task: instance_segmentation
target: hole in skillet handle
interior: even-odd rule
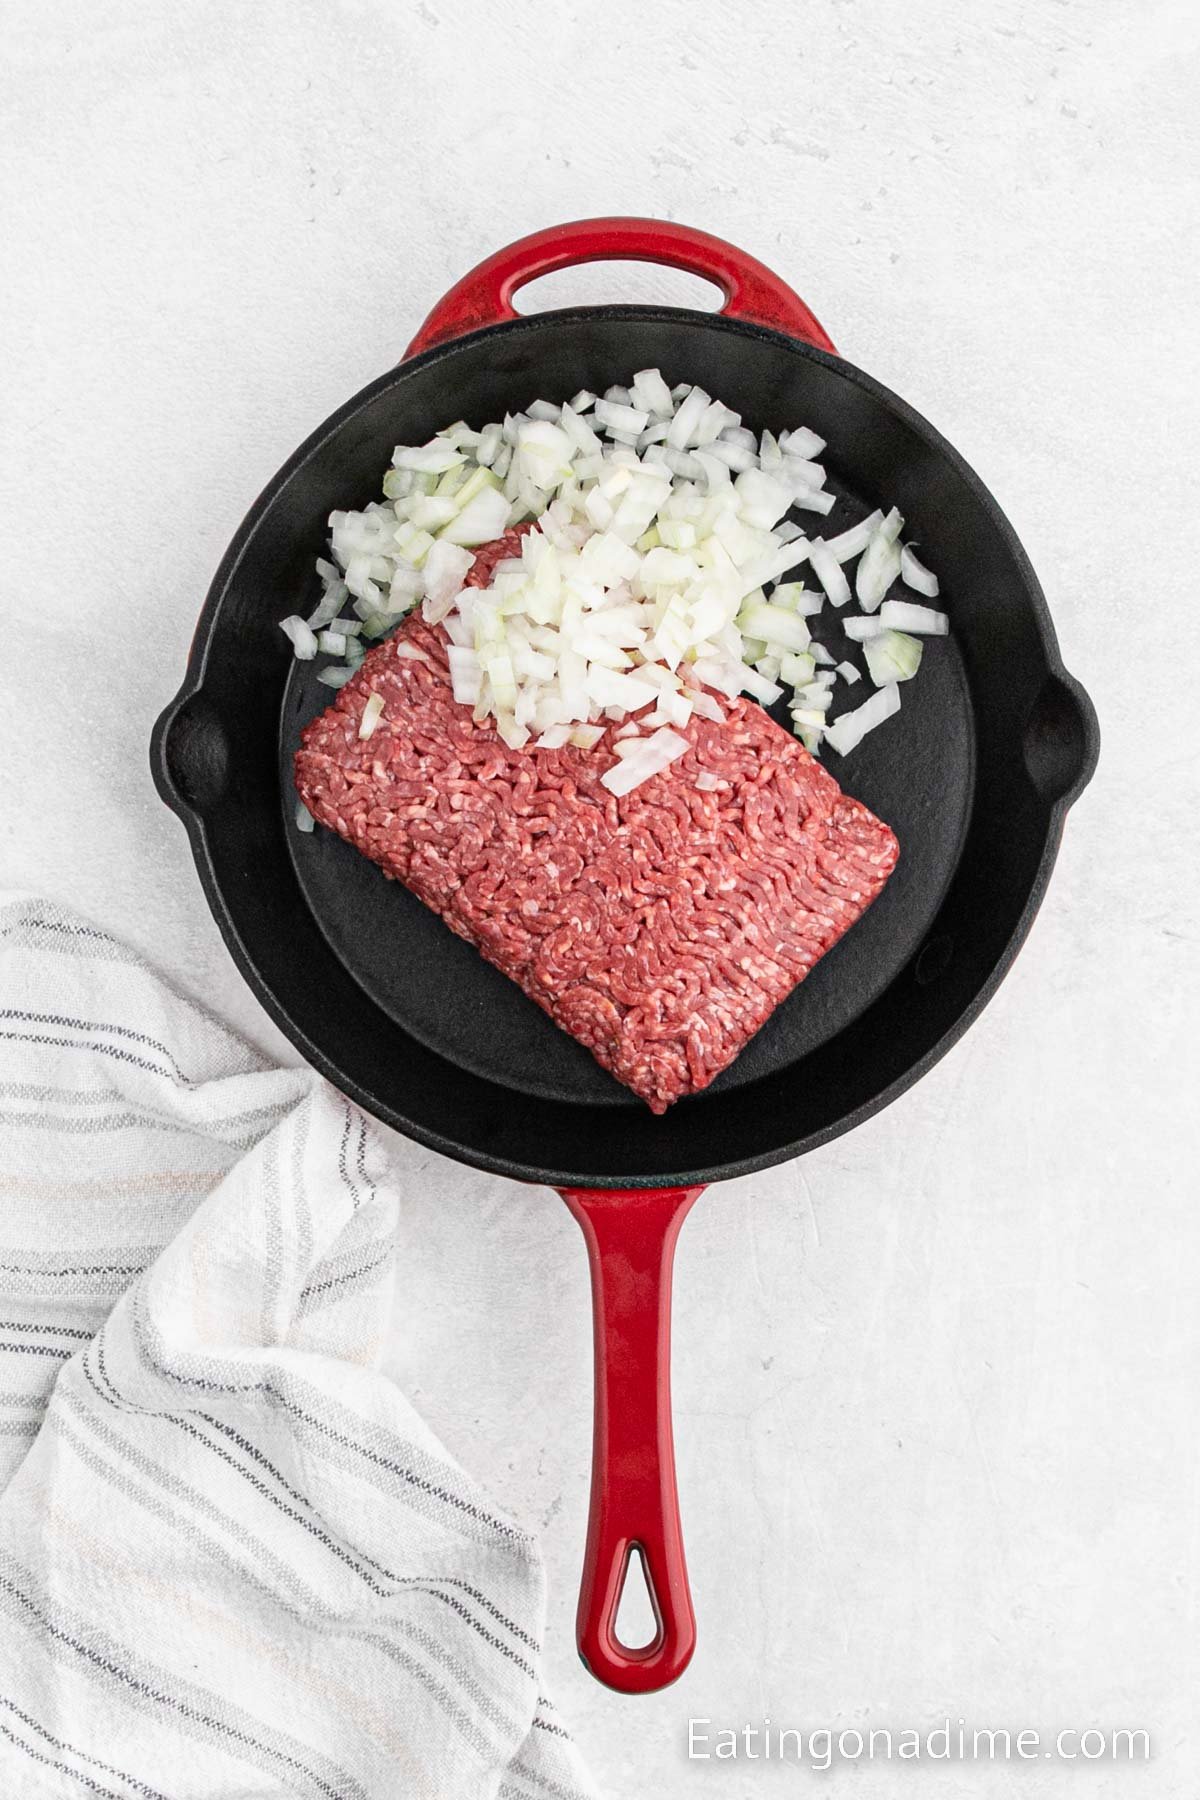
[[[514,293],[514,308],[521,317],[530,317],[546,311],[583,306],[611,306],[622,305],[669,306],[710,313],[718,312],[725,304],[725,293],[719,284],[686,271],[667,268],[659,264],[622,260],[560,269],[536,278]]]
[[[629,1654],[648,1651],[657,1643],[663,1628],[661,1614],[653,1588],[644,1550],[639,1542],[630,1546],[622,1576],[614,1622],[614,1636],[620,1649]]]

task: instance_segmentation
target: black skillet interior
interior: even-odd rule
[[[845,1130],[914,1080],[970,1022],[1015,953],[1045,887],[1066,804],[1088,777],[1097,750],[1091,705],[1061,667],[1039,587],[1005,519],[959,457],[905,404],[843,362],[763,330],[700,314],[634,307],[541,315],[436,349],[363,392],[308,442],[257,503],[217,577],[198,631],[188,684],[155,733],[159,785],[187,820],[211,904],[241,967],[291,1038],[335,1083],[400,1130],[470,1163],[562,1185],[641,1185],[710,1181],[783,1159]],[[295,831],[289,764],[301,726],[331,698],[310,665],[293,664],[277,619],[312,607],[328,512],[375,498],[394,443],[420,441],[457,416],[479,424],[535,399],[605,387],[650,364],[721,394],[756,428],[810,424],[830,441],[824,458],[840,501],[824,530],[838,530],[877,504],[897,503],[941,581],[954,636],[930,644],[901,712],[844,761],[829,754],[831,772],[897,830],[901,865],[879,901],[711,1088],[656,1120],[522,994],[409,895],[331,834]],[[826,607],[816,630],[830,650],[859,661]]]

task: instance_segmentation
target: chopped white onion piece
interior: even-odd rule
[[[826,549],[839,563],[843,563],[862,553],[883,521],[884,514],[877,510],[833,539],[826,540]]]
[[[813,571],[833,606],[841,608],[850,600],[850,588],[838,559],[831,552],[828,545],[819,538],[814,538],[810,543],[808,559]]]
[[[280,627],[292,642],[295,657],[299,660],[311,660],[318,652],[318,639],[307,623],[297,615],[292,615],[280,621]]]
[[[710,402],[710,396],[696,385],[691,388],[676,410],[667,437],[667,444],[678,452],[684,450],[697,441],[698,428]]]
[[[853,641],[863,643],[876,638],[881,635],[886,628],[877,617],[862,615],[852,615],[842,620],[843,630],[846,636]]]
[[[881,622],[885,627],[919,635],[948,635],[949,621],[947,614],[917,604],[904,601],[890,600],[884,602],[878,615]]]
[[[369,739],[374,732],[384,709],[384,696],[374,691],[368,698],[361,717],[357,735],[360,740]]]
[[[792,504],[802,510],[812,511],[825,515],[832,511],[836,501],[836,495],[813,488],[796,489],[793,493]]]
[[[764,602],[747,606],[738,615],[737,624],[744,634],[786,651],[801,652],[806,650],[810,641],[810,634],[804,619],[794,612]]]
[[[708,770],[700,770],[696,777],[695,786],[700,791],[707,792],[716,791],[721,785],[720,779],[712,772]]]
[[[631,400],[634,405],[647,411],[658,418],[669,418],[675,411],[670,389],[657,368],[639,371],[633,378],[631,386]]]
[[[475,649],[451,645],[447,651],[451,675],[453,698],[460,704],[473,706],[479,701],[483,672],[479,657]]]
[[[800,687],[813,678],[815,667],[815,660],[808,652],[785,655],[780,661],[780,678],[794,688]]]
[[[508,526],[509,506],[502,491],[489,486],[476,494],[448,525],[442,528],[438,538],[453,545],[473,547],[489,542],[502,535]]]
[[[703,689],[693,689],[690,694],[693,712],[711,722],[718,724],[724,723],[727,716],[713,697]]]
[[[794,430],[782,432],[779,439],[780,448],[788,455],[806,459],[818,456],[826,449],[826,441],[805,426]]]
[[[864,647],[864,655],[871,678],[879,686],[911,679],[918,671],[924,646],[920,640],[898,631],[886,630],[879,637],[869,640]]]
[[[900,690],[894,682],[878,689],[866,702],[841,717],[825,728],[824,739],[842,756],[848,755],[868,733],[900,710]]]
[[[758,460],[752,442],[749,448],[741,444],[727,442],[722,439],[718,440],[706,446],[706,453],[722,462],[731,470],[738,473],[757,468]]]
[[[649,413],[626,404],[604,399],[596,402],[593,415],[598,424],[606,426],[617,432],[629,433],[635,437],[645,429],[649,422]]]
[[[939,582],[937,577],[920,562],[911,546],[905,545],[901,547],[900,566],[901,578],[906,585],[927,597],[937,597],[939,593]]]
[[[741,675],[741,686],[744,691],[748,692],[764,706],[770,706],[782,697],[783,688],[751,668],[743,668]]]
[[[308,834],[315,830],[316,820],[303,802],[298,799],[295,810],[295,825],[302,832]]]
[[[493,464],[500,449],[503,439],[502,428],[497,424],[489,424],[483,428],[475,452],[475,459],[480,466],[489,466]]]
[[[904,521],[896,509],[892,509],[877,528],[860,561],[856,575],[855,593],[865,612],[875,612],[900,571],[900,552],[896,543]]]
[[[771,603],[777,606],[782,606],[797,613],[802,616],[811,617],[820,613],[824,604],[825,596],[823,591],[808,590],[802,583],[794,582],[775,586],[771,598]]]
[[[629,744],[629,753],[601,775],[601,784],[617,797],[628,794],[685,754],[690,747],[687,740],[665,726],[636,744]]]
[[[847,661],[843,661],[837,665],[837,674],[846,682],[852,685],[858,682],[861,678],[860,672],[855,665]]]

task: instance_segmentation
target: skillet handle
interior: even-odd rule
[[[517,318],[512,302],[513,294],[530,280],[559,269],[595,261],[646,261],[667,265],[710,280],[723,290],[723,316],[769,327],[828,352],[836,353],[829,337],[801,298],[763,263],[718,237],[674,222],[635,217],[612,217],[578,221],[551,227],[519,239],[478,264],[435,305],[404,354],[407,358],[478,329]]]
[[[688,1665],[695,1645],[695,1622],[689,1590],[676,1487],[671,1417],[669,1360],[671,1275],[675,1244],[684,1218],[702,1188],[630,1191],[561,1190],[587,1242],[592,1286],[595,1353],[593,1472],[587,1541],[577,1618],[577,1644],[586,1668],[603,1683],[624,1693],[654,1692],[674,1681]],[[657,1623],[656,1635],[648,1645],[629,1649],[616,1636],[616,1618],[631,1556],[640,1552]]]

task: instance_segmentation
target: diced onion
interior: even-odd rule
[[[877,510],[866,518],[834,538],[825,541],[826,550],[841,564],[862,553],[867,547],[876,530],[883,522],[883,513]]]
[[[900,564],[900,575],[904,583],[914,590],[930,598],[937,597],[939,593],[939,582],[937,577],[920,562],[911,546],[905,545],[901,547]]]
[[[360,721],[357,735],[360,740],[367,740],[373,735],[384,709],[384,697],[377,692],[373,692],[366,702]]]
[[[881,635],[868,641],[864,647],[864,655],[872,680],[879,686],[911,679],[918,671],[924,647],[919,639],[894,630],[885,630]]]
[[[303,833],[310,834],[315,830],[316,820],[304,803],[298,799],[295,809],[295,825]]]
[[[741,679],[742,690],[748,692],[764,706],[770,706],[782,697],[783,690],[781,686],[751,668],[743,668]]]
[[[875,612],[900,571],[900,552],[895,541],[904,523],[897,510],[892,509],[875,531],[860,561],[856,576],[855,590],[859,603],[866,612]]]
[[[809,552],[809,563],[832,605],[840,608],[850,600],[850,588],[838,559],[821,539],[816,538],[811,541]]]
[[[851,641],[866,642],[879,636],[886,628],[879,619],[869,616],[850,615],[842,620],[843,631]]]
[[[509,505],[501,490],[489,487],[482,490],[458,513],[453,521],[442,529],[440,537],[451,544],[473,547],[489,542],[503,534],[508,524]]]
[[[291,640],[295,657],[299,660],[311,660],[318,652],[318,638],[305,621],[297,615],[292,615],[280,621],[280,627]]]
[[[397,446],[379,499],[362,511],[330,514],[330,556],[317,563],[324,594],[307,622],[294,616],[282,624],[301,660],[322,651],[344,660],[317,677],[330,688],[348,681],[368,647],[416,606],[447,643],[453,696],[513,748],[592,750],[605,740],[620,793],[676,759],[693,716],[718,725],[743,692],[770,706],[786,691],[801,741],[816,751],[835,680],[860,681],[860,671],[808,637],[810,622],[826,603],[842,609],[856,590],[861,613],[842,622],[849,639],[861,641],[874,679],[892,687],[915,672],[922,637],[946,633],[947,615],[884,597],[898,574],[921,593],[936,593],[936,580],[901,540],[900,513],[879,511],[826,539],[807,536],[797,517],[839,505],[827,484],[823,440],[808,428],[755,434],[732,408],[693,384],[669,386],[659,369],[645,369],[597,396],[583,389],[565,405],[543,398],[480,428],[460,419],[422,446]],[[528,522],[518,550],[493,566],[487,588],[464,588],[477,548]],[[369,737],[383,708],[382,696],[371,695],[361,715],[360,732]],[[426,660],[425,652],[401,635],[395,655]],[[815,588],[786,577],[807,559]],[[852,581],[842,569],[854,556],[860,559]]]
[[[781,449],[789,455],[805,459],[819,456],[826,447],[826,441],[808,428],[802,427],[781,434],[779,441]]]
[[[949,619],[945,613],[904,601],[891,600],[883,602],[878,617],[885,627],[919,635],[947,635],[949,628]]]
[[[711,722],[719,724],[724,723],[727,716],[713,697],[702,689],[692,691],[691,696],[692,709],[695,713]]]
[[[795,689],[801,688],[813,678],[815,671],[815,661],[811,654],[805,653],[787,655],[781,659],[780,674],[782,680]]]
[[[665,726],[635,745],[630,745],[630,752],[600,776],[601,782],[610,792],[619,797],[631,792],[685,754],[690,747],[687,740]]]
[[[600,399],[594,406],[594,416],[598,424],[636,435],[644,431],[649,421],[649,413],[626,404],[621,404]]]
[[[810,640],[810,633],[803,619],[796,614],[765,602],[746,607],[738,616],[738,625],[744,633],[786,651],[801,652],[806,650]]]
[[[843,715],[825,729],[825,740],[842,756],[848,755],[868,733],[901,709],[899,688],[893,683],[880,688],[865,702],[857,708]]]
[[[477,652],[471,648],[451,645],[447,652],[451,676],[453,697],[458,704],[474,706],[479,701],[483,674],[482,667]]]

